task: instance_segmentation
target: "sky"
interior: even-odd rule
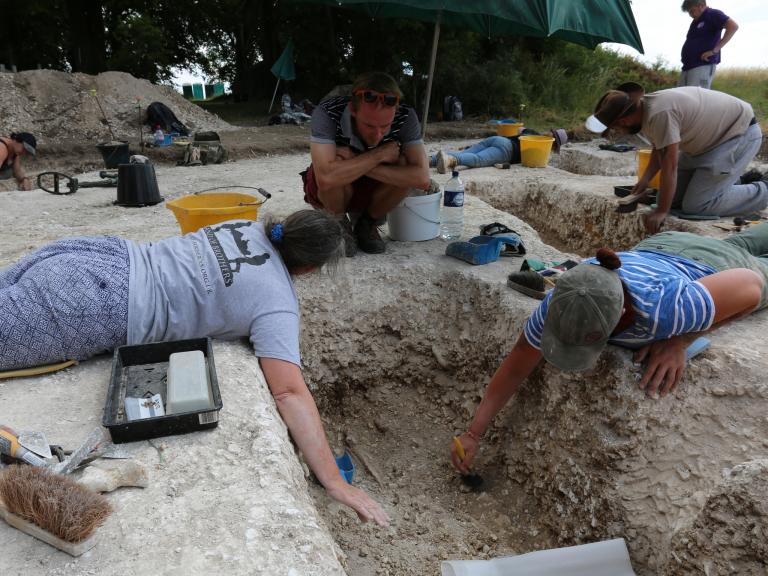
[[[680,10],[682,0],[632,0],[632,9],[646,55],[626,46],[615,44],[602,44],[623,53],[635,56],[645,63],[653,64],[661,57],[669,67],[680,68],[680,51],[691,22],[690,16]],[[722,11],[739,25],[739,29],[722,51],[720,68],[743,68],[768,67],[768,0],[707,0],[708,6]]]

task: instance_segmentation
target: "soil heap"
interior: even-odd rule
[[[101,142],[111,140],[110,126],[117,139],[138,139],[139,114],[143,122],[146,117],[146,107],[156,101],[166,104],[191,131],[206,130],[224,131],[234,129],[231,125],[187,100],[170,86],[156,85],[123,72],[105,72],[95,76],[49,70],[34,70],[15,73],[0,73],[0,134],[6,135],[14,131],[27,131],[35,134],[39,142],[49,145],[75,141]],[[103,115],[93,91],[94,89],[104,111]]]

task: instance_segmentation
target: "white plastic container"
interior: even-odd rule
[[[387,216],[388,234],[392,240],[401,241],[422,241],[434,239],[438,236],[440,225],[440,207],[441,193],[438,191],[432,194],[405,197]]]
[[[169,356],[169,363],[167,380],[166,414],[175,414],[187,412],[205,410],[213,406],[213,402],[204,354],[201,350],[174,353]]]

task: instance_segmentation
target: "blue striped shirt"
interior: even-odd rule
[[[622,332],[610,338],[610,343],[632,348],[638,348],[653,341],[667,339],[681,334],[706,330],[711,326],[715,313],[714,303],[707,289],[696,281],[717,271],[708,265],[677,256],[646,251],[619,252],[622,265],[617,271],[631,297],[631,303],[636,313],[634,324]],[[524,332],[527,340],[533,347],[540,349],[541,338],[552,290],[525,323]],[[597,264],[596,258],[589,258],[584,263]]]

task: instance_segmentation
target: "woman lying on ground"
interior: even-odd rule
[[[486,138],[475,144],[458,151],[446,151],[440,150],[437,154],[430,156],[430,167],[436,167],[440,174],[448,173],[459,165],[469,168],[489,167],[498,164],[521,164],[521,155],[519,137],[525,135],[538,135],[539,133],[530,129],[525,129],[517,136],[508,137],[502,136],[493,136]],[[568,140],[567,132],[563,129],[552,129],[550,133],[554,139],[553,146],[553,151],[558,154],[561,148]]]
[[[302,210],[287,217],[281,224],[270,220],[265,224],[240,220],[214,225],[181,237],[143,244],[112,237],[80,237],[53,242],[0,271],[0,371],[76,359],[82,360],[117,346],[204,337],[231,339],[249,337],[281,416],[317,478],[333,498],[354,509],[362,520],[387,525],[388,517],[379,505],[364,492],[347,484],[341,476],[323,430],[316,404],[304,381],[300,367],[298,303],[291,276],[309,273],[337,260],[342,249],[342,229],[336,220],[322,211]]]
[[[556,285],[530,317],[516,343],[493,377],[467,431],[460,438],[466,453],[462,461],[452,446],[452,464],[463,473],[468,473],[480,441],[490,423],[543,358],[561,370],[580,371],[592,368],[605,345],[611,343],[637,350],[635,360],[646,364],[638,385],[651,397],[668,395],[681,380],[686,360],[686,348],[699,335],[728,320],[735,319],[768,306],[768,222],[722,240],[681,232],[666,232],[646,238],[631,251],[617,253],[602,248],[595,259],[590,259],[563,274]]]
[[[28,154],[35,156],[37,143],[35,137],[31,134],[23,132],[21,133],[13,133],[8,137],[0,137],[0,180],[5,179],[15,178],[18,184],[20,190],[32,190],[32,180],[26,176],[22,168],[21,162],[21,158]]]

